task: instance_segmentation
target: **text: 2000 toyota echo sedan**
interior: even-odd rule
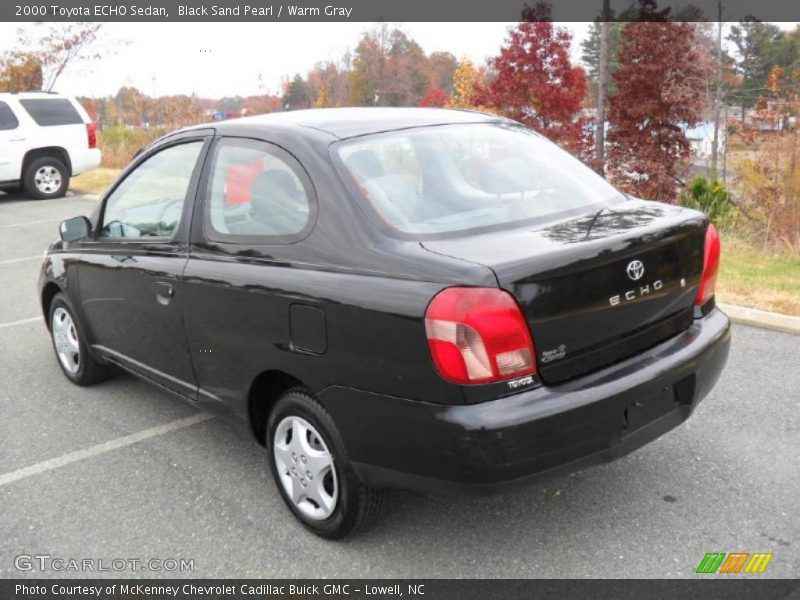
[[[246,421],[266,447],[276,484],[291,511],[309,529],[325,537],[341,537],[377,514],[380,488],[394,486],[430,490],[488,490],[613,459],[649,442],[684,421],[717,381],[729,353],[729,321],[713,303],[720,248],[717,232],[699,212],[625,196],[555,145],[516,123],[495,116],[463,111],[380,108],[315,110],[269,115],[186,129],[162,138],[139,154],[106,195],[93,216],[65,221],[43,264],[39,292],[59,363],[68,379],[83,386],[102,379],[115,364],[208,409],[224,408]]]

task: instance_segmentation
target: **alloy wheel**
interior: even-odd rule
[[[34,179],[36,187],[41,193],[48,194],[54,193],[62,186],[62,177],[60,171],[56,168],[50,165],[44,165],[35,172]]]

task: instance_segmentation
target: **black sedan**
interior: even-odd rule
[[[720,247],[717,232],[700,212],[628,197],[543,137],[508,119],[473,112],[430,109],[331,109],[275,114],[191,128],[167,135],[139,153],[103,198],[93,217],[65,220],[42,265],[39,293],[58,361],[66,377],[78,385],[95,384],[119,366],[208,410],[239,417],[266,447],[273,476],[289,509],[311,531],[329,538],[342,537],[378,514],[381,487],[403,487],[435,491],[490,491],[612,459],[647,443],[684,421],[714,385],[726,361],[730,341],[729,321],[714,305]]]

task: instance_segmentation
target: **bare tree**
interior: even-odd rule
[[[722,72],[723,68],[722,51],[722,30],[723,26],[722,15],[722,1],[718,0],[718,16],[717,29],[715,86],[713,102],[713,138],[711,152],[711,178],[713,182],[718,179],[718,155],[720,124],[722,97]]]
[[[38,36],[44,26],[40,24],[17,31],[17,42],[14,50],[5,53],[0,59],[0,81],[5,80],[8,88],[14,91],[52,91],[67,66],[82,60],[99,59],[100,52],[91,53],[87,51],[96,43],[102,23],[75,23],[52,24]]]
[[[610,0],[604,0],[601,29],[599,74],[595,138],[595,151],[596,167],[600,174],[604,174],[605,166],[605,132],[606,112],[608,93],[609,65],[610,4]]]
[[[103,24],[98,23],[81,23],[68,23],[52,27],[39,43],[44,75],[43,87],[44,91],[51,91],[68,65],[79,59],[100,58],[99,53],[90,56],[85,53],[96,41],[98,33]]]

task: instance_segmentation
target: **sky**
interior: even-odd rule
[[[279,92],[283,76],[306,73],[318,60],[339,60],[346,51],[354,49],[361,34],[374,25],[369,23],[174,23],[109,23],[104,26],[99,48],[109,48],[100,61],[82,62],[79,67],[68,68],[56,84],[56,91],[66,94],[97,97],[114,94],[122,86],[134,86],[149,95],[196,94],[203,97],[243,96]],[[497,52],[504,39],[508,23],[402,23],[397,25],[420,44],[426,52],[447,51],[480,63]],[[13,46],[19,24],[0,23],[0,52]],[[567,26],[574,34],[573,54],[576,59],[580,56],[579,40],[586,35],[588,24],[570,22]]]

